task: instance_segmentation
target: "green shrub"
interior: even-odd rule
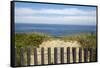
[[[40,44],[45,40],[49,38],[50,37],[44,34],[34,33],[16,33],[15,36],[15,43],[16,47],[21,47],[32,46],[39,47]]]

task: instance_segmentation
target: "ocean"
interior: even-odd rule
[[[91,32],[96,33],[96,26],[90,25],[65,25],[51,24],[30,24],[20,23],[16,23],[15,26],[15,32],[20,32],[18,33],[23,32],[27,33],[30,32],[40,32],[51,35],[58,36],[68,35],[82,33],[90,33]]]

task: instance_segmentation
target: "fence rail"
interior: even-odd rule
[[[25,52],[25,48],[21,48],[19,49],[20,53],[19,51],[20,54],[18,56],[17,51],[16,47],[15,49],[16,50],[15,53],[16,51],[15,55],[16,54],[15,58],[16,62],[15,63],[16,65],[14,66],[24,66],[37,65],[52,64],[58,64],[69,63],[67,64],[72,63],[89,62],[92,62],[93,60],[93,54],[94,56],[93,52],[93,48],[80,48],[82,47],[78,48],[73,47],[71,48],[72,47],[62,48],[64,47],[59,48],[59,51],[57,47],[53,48],[44,48],[43,47],[39,49],[41,51],[38,51],[38,48],[34,48],[28,47]],[[19,56],[19,58],[16,57]],[[48,50],[45,50],[46,49]],[[53,49],[53,52],[52,50]]]

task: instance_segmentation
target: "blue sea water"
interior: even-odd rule
[[[31,32],[40,32],[45,33],[51,35],[58,36],[67,35],[81,33],[86,33],[91,32],[96,33],[96,26],[90,25],[65,25],[51,24],[26,24],[22,23],[24,24],[20,23],[16,23],[15,26],[15,32],[26,32],[24,33]]]

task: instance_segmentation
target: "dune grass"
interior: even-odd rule
[[[39,47],[39,43],[40,44],[45,40],[49,39],[51,37],[45,34],[39,33],[15,33],[15,43],[16,47],[25,47],[30,46]]]
[[[83,47],[91,47],[96,48],[96,42],[97,38],[96,40],[96,34],[86,33],[81,33],[79,34],[67,36],[62,36],[61,39],[65,41],[78,41],[81,45]]]

